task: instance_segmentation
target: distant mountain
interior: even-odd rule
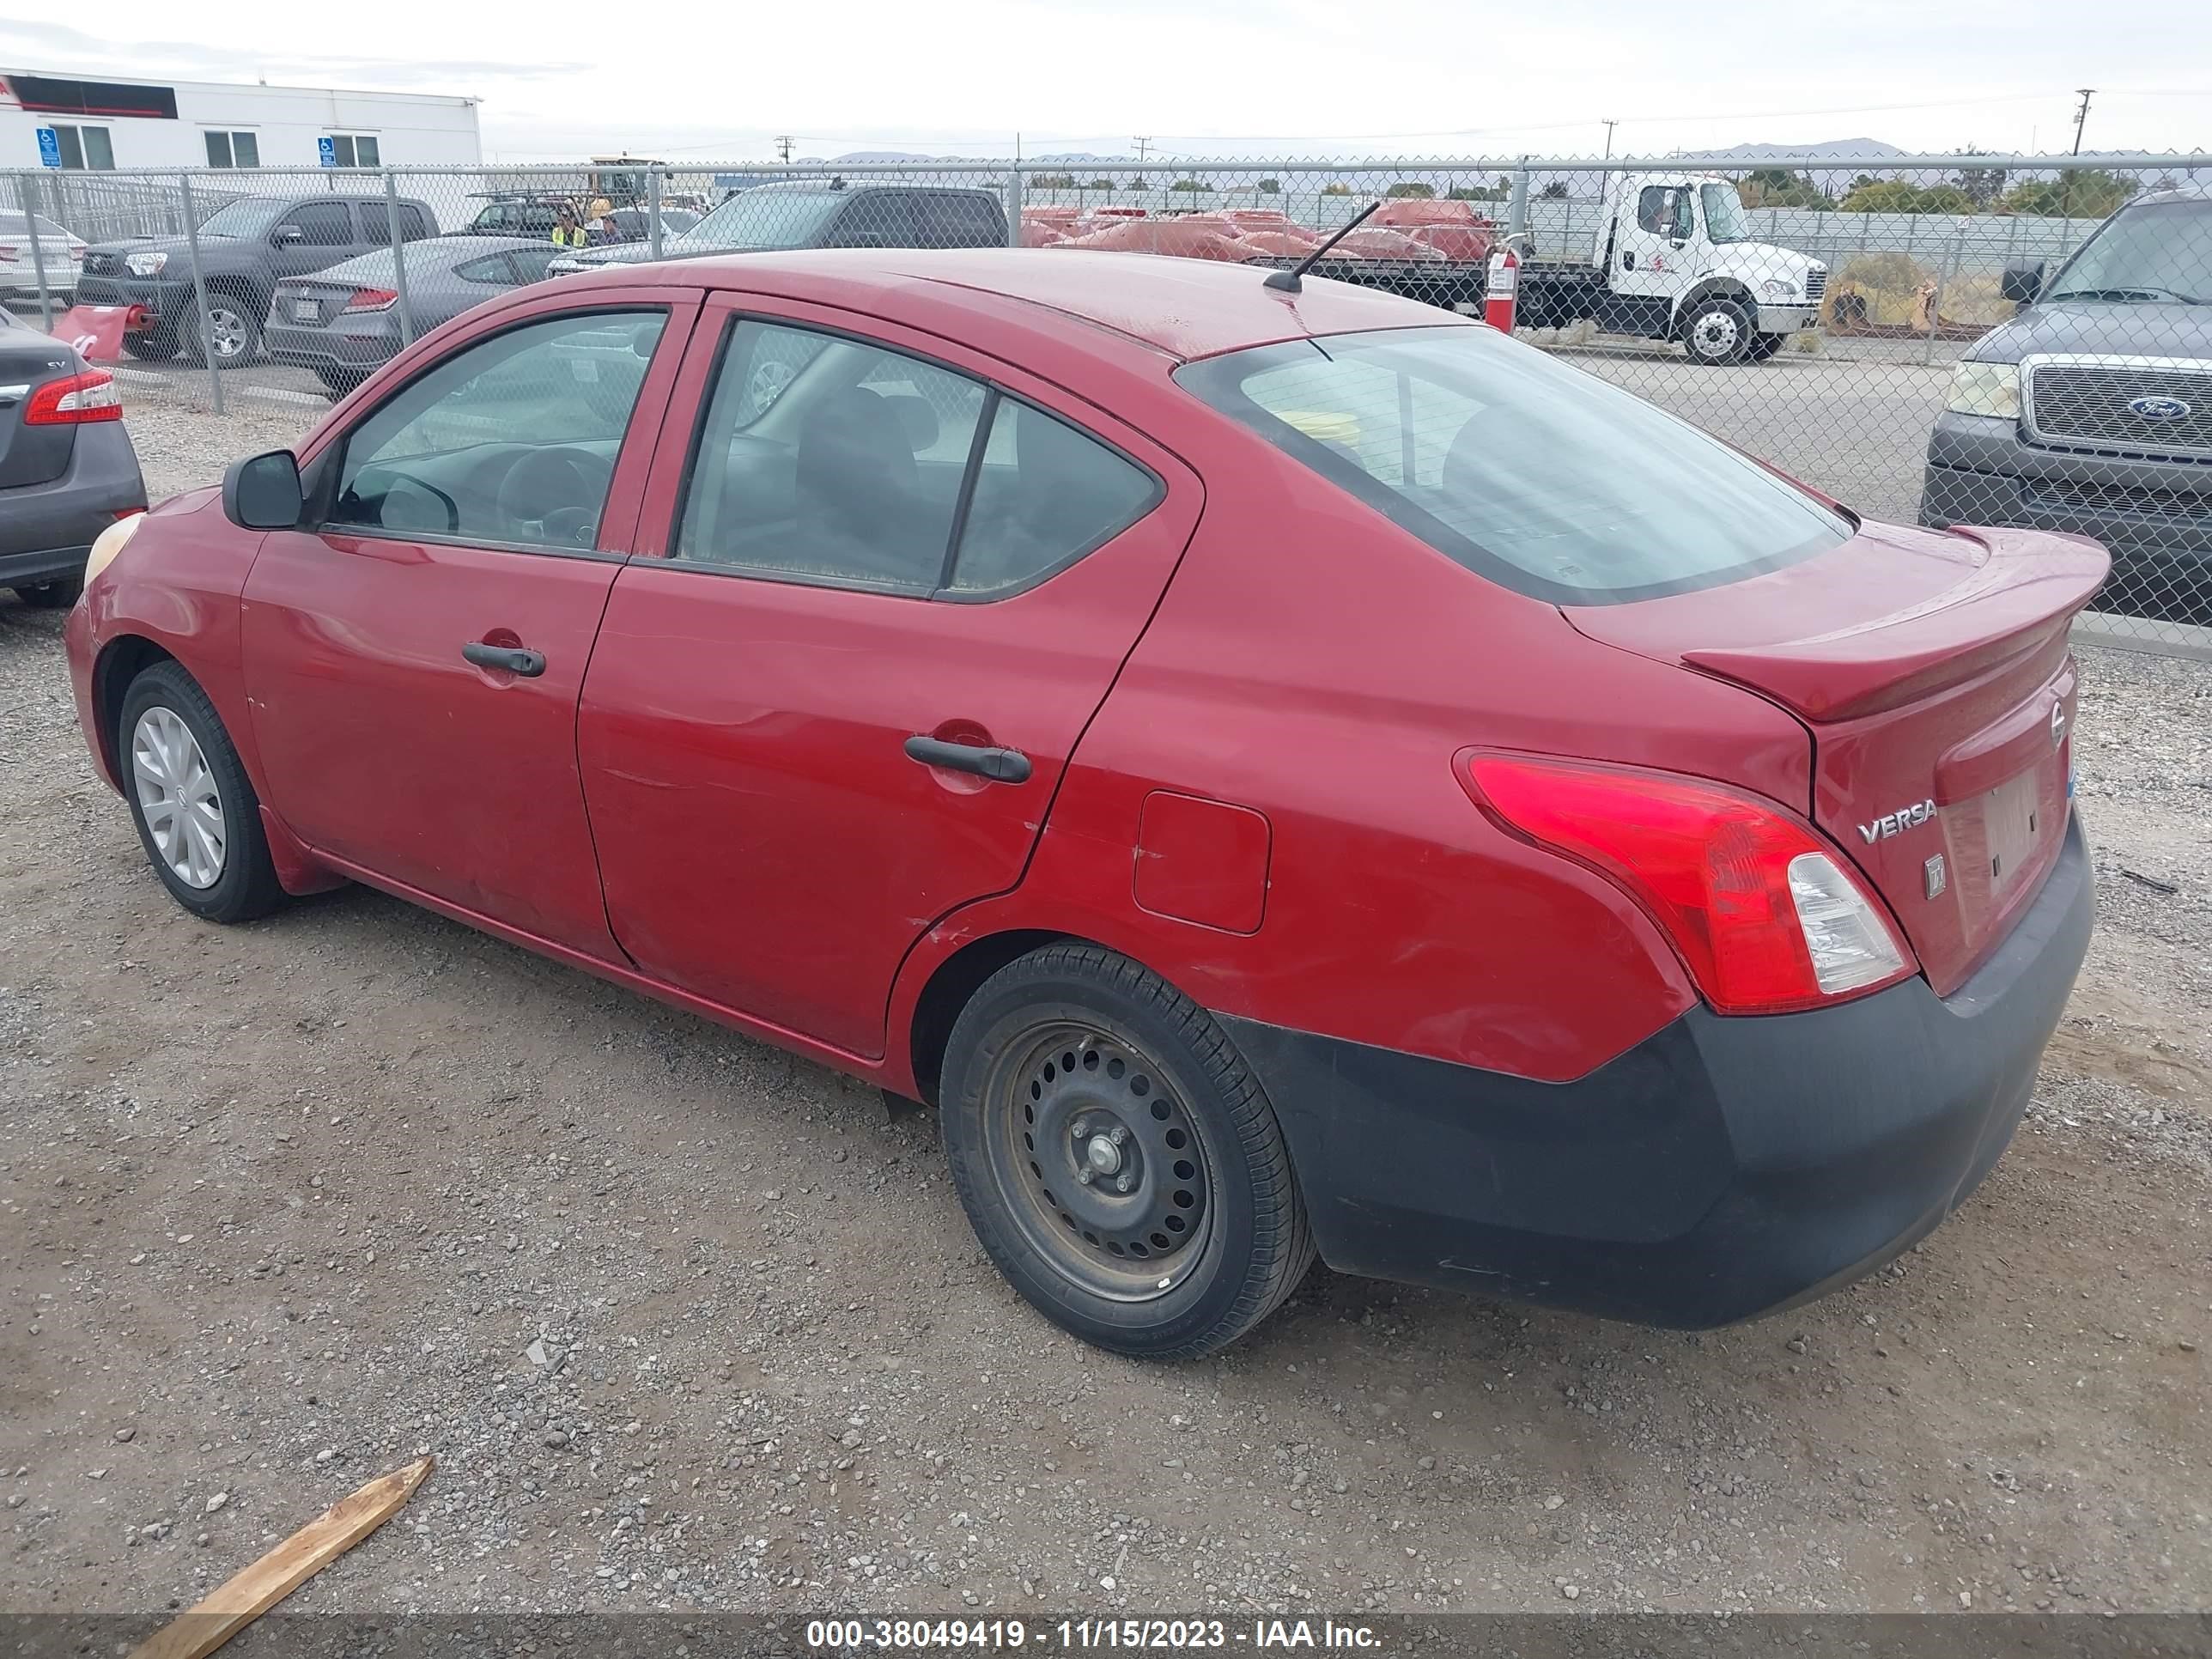
[[[1892,144],[1866,137],[1802,144],[1746,143],[1723,149],[1681,153],[1680,159],[1713,163],[1755,163],[1785,157],[1808,156],[1840,162],[1878,161],[1903,156],[1911,153]]]

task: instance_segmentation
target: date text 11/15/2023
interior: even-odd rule
[[[1090,1619],[1033,1622],[1003,1619],[854,1619],[810,1620],[805,1636],[810,1649],[836,1652],[1036,1648],[1043,1651],[1156,1650],[1206,1649],[1377,1650],[1381,1636],[1370,1626],[1310,1620],[1258,1619],[1240,1626],[1217,1619]]]

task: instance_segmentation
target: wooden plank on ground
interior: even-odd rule
[[[130,1659],[204,1659],[325,1566],[370,1534],[402,1506],[433,1469],[434,1460],[427,1455],[357,1489],[237,1574],[135,1650]]]

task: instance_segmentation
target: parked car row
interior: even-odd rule
[[[11,587],[23,603],[44,608],[66,605],[76,598],[90,547],[117,520],[145,511],[147,497],[133,447],[121,423],[121,399],[112,374],[86,362],[73,347],[27,325],[0,307],[0,587]]]

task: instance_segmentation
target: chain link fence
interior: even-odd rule
[[[1315,258],[1314,271],[1477,316],[1498,296],[1492,254],[1511,248],[1517,333],[1768,460],[1868,517],[1910,524],[2020,526],[2091,535],[2112,548],[2116,570],[2098,605],[2108,636],[2190,648],[2211,638],[2212,547],[2212,155],[1906,157],[1843,163],[1831,157],[1173,161],[683,166],[625,158],[579,167],[0,174],[0,301],[58,323],[75,307],[130,307],[120,369],[133,393],[319,405],[356,384],[405,343],[497,293],[593,266],[741,250],[830,246],[1103,249],[1282,267]]]

